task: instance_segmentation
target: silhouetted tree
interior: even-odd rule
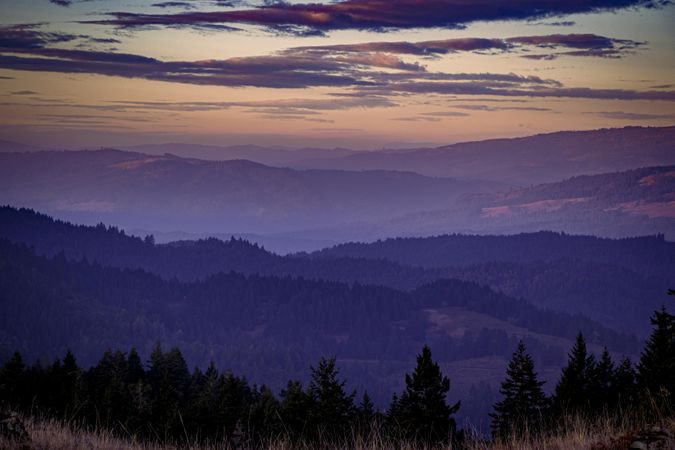
[[[541,387],[545,383],[537,379],[533,361],[530,355],[526,353],[524,344],[521,340],[507,367],[506,378],[502,383],[500,391],[503,399],[494,405],[495,412],[491,414],[492,420],[492,431],[494,436],[503,437],[528,431],[536,430],[541,424],[544,411],[547,405],[547,399]]]
[[[625,405],[632,401],[634,397],[636,385],[636,375],[635,370],[631,362],[628,358],[624,357],[616,368],[615,375],[615,386],[617,398],[617,402],[622,405]]]
[[[280,405],[281,411],[282,425],[285,433],[292,439],[298,439],[309,433],[308,427],[309,417],[312,402],[308,394],[304,391],[300,382],[291,380],[287,383],[286,388],[281,391],[281,396],[282,400]]]
[[[26,368],[21,355],[19,352],[15,352],[11,358],[6,362],[0,370],[0,406],[16,407],[20,406],[26,394]]]
[[[432,443],[444,442],[455,438],[456,424],[452,415],[458,411],[460,406],[459,402],[450,407],[447,403],[446,398],[450,388],[450,380],[442,374],[439,365],[432,360],[431,350],[425,345],[423,350],[417,357],[417,364],[412,374],[406,374],[405,378],[406,388],[399,398],[394,397],[389,411],[388,418],[392,425],[400,430],[404,437],[411,440]]]
[[[597,412],[613,408],[618,400],[617,379],[616,368],[607,349],[608,348],[604,348],[600,358],[592,371],[592,378],[590,387],[592,396],[589,400],[592,410]]]
[[[558,413],[579,413],[589,406],[592,395],[593,387],[593,378],[595,367],[595,361],[593,355],[588,353],[585,341],[583,335],[579,333],[575,343],[569,355],[568,365],[562,371],[561,377],[555,389],[554,404]]]
[[[654,329],[641,355],[638,365],[638,373],[637,377],[640,388],[648,390],[653,395],[672,397],[675,396],[675,316],[669,314],[663,306],[660,311],[656,311],[651,319]]]
[[[367,391],[365,391],[357,408],[357,430],[361,435],[366,436],[371,432],[374,424],[376,411],[375,412],[375,407]]]
[[[320,434],[327,434],[328,438],[342,437],[349,433],[354,422],[356,410],[354,406],[355,393],[347,394],[344,388],[346,382],[338,378],[339,372],[336,366],[336,358],[322,358],[316,367],[311,367],[311,381],[307,392],[313,404],[312,409],[313,422]]]

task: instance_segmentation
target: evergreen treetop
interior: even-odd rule
[[[541,422],[542,416],[547,405],[547,400],[541,386],[546,382],[538,380],[534,367],[534,363],[530,355],[526,353],[525,345],[521,340],[508,365],[506,379],[502,383],[500,391],[503,399],[494,405],[495,412],[491,414],[493,436],[506,437],[515,433],[522,433],[528,428],[536,428]]]

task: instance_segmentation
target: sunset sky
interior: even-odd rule
[[[187,0],[170,2],[134,0],[0,0],[0,139],[54,147],[90,147],[170,142],[374,148],[448,144],[459,141],[525,135],[551,131],[640,125],[663,126],[675,124],[675,6],[664,1],[620,0],[346,0],[319,3],[301,2]]]

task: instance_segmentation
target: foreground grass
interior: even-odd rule
[[[577,419],[568,419],[561,423],[556,433],[546,436],[516,437],[500,442],[492,442],[476,439],[467,442],[466,450],[627,450],[633,441],[658,428],[668,436],[646,448],[653,449],[675,449],[675,418],[661,419],[658,424],[640,426],[624,424],[617,424],[615,420],[602,419],[592,423]],[[30,436],[30,442],[23,444],[10,441],[0,437],[0,450],[89,450],[93,449],[108,450],[176,450],[183,449],[206,450],[234,450],[248,447],[236,447],[226,443],[217,443],[193,445],[183,443],[176,445],[156,444],[139,442],[133,439],[125,439],[103,430],[93,432],[77,426],[69,425],[53,420],[40,420],[25,417],[24,424]],[[294,445],[283,439],[278,439],[258,447],[269,450],[307,450],[319,447],[324,450],[381,450],[394,448],[404,450],[425,450],[420,447],[400,442],[391,442],[376,436],[366,442],[359,439],[345,445]],[[447,445],[433,450],[453,450],[451,446]]]

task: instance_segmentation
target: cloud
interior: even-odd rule
[[[44,24],[20,24],[18,25],[0,27],[0,50],[25,50],[41,48],[53,44],[68,42],[76,40],[79,37],[71,34],[39,31],[39,28]]]
[[[38,95],[38,92],[27,90],[22,90],[20,91],[16,91],[9,93],[12,95],[20,96],[33,95]]]
[[[59,6],[67,7],[71,5],[73,2],[73,0],[49,0],[50,2]]]
[[[467,117],[471,115],[463,112],[449,111],[438,111],[436,112],[428,112],[422,113],[420,114],[424,116],[445,117]]]
[[[350,29],[377,30],[416,28],[463,28],[468,23],[479,21],[494,21],[534,19],[572,14],[611,11],[632,7],[652,8],[668,4],[667,0],[502,0],[497,7],[494,0],[475,0],[468,2],[464,0],[346,0],[330,3],[297,3],[273,2],[254,9],[219,11],[191,12],[172,14],[142,14],[126,12],[115,12],[110,14],[111,18],[89,22],[127,28],[153,25],[176,26],[187,26],[199,24],[228,23],[245,23],[268,27],[289,26],[305,27],[323,31]]]
[[[77,74],[93,74],[197,85],[224,86],[230,87],[297,88],[321,87],[348,88],[356,95],[368,94],[379,99],[412,94],[467,95],[483,95],[507,97],[556,97],[633,100],[675,100],[675,92],[667,90],[634,91],[613,89],[569,88],[556,80],[510,73],[456,73],[430,72],[420,64],[408,62],[372,43],[361,44],[353,51],[326,51],[332,47],[298,48],[275,54],[217,60],[185,61],[164,61],[136,54],[77,49],[56,48],[51,45],[87,38],[87,36],[42,32],[37,24],[0,28],[0,69]],[[580,51],[614,50],[618,41],[594,35],[551,35],[510,38],[504,41],[511,45],[562,46]],[[453,40],[453,48],[475,48],[486,44],[477,44],[475,40]],[[631,48],[633,41],[621,41],[623,46]],[[369,49],[376,48],[376,52],[359,52],[363,48]],[[400,42],[389,49],[401,49]]]
[[[330,111],[357,108],[392,107],[398,105],[386,97],[373,95],[361,95],[359,96],[347,96],[340,98],[294,99],[283,99],[263,101],[223,102],[164,102],[130,101],[109,102],[112,106],[125,110],[157,110],[180,111],[199,111],[218,110],[234,108],[245,108],[258,113],[262,111],[269,113],[273,112],[286,115],[309,114],[313,111]]]
[[[675,114],[657,114],[637,113],[617,111],[603,111],[599,112],[588,113],[611,119],[633,121],[656,120],[675,120]]]
[[[396,121],[419,122],[439,122],[442,120],[441,119],[437,117],[427,116],[410,116],[406,117],[401,117],[389,119],[392,120]]]
[[[175,8],[194,9],[197,7],[193,4],[188,2],[178,1],[166,1],[152,4],[151,6],[161,8]]]
[[[554,21],[552,22],[531,22],[527,24],[529,25],[540,26],[549,26],[564,27],[568,27],[575,26],[577,22],[571,21]]]
[[[465,105],[456,105],[452,106],[459,109],[475,111],[487,111],[489,112],[509,110],[522,111],[550,111],[550,108],[538,107],[529,107],[525,106],[521,107],[517,106],[494,106],[483,104],[469,104]]]
[[[303,88],[313,86],[350,86],[366,83],[349,74],[352,67],[349,62],[301,58],[284,58],[277,56],[269,56],[188,62],[164,62],[154,59],[132,54],[99,52],[78,50],[46,49],[30,50],[31,55],[47,56],[51,58],[0,55],[0,68],[8,69],[45,72],[94,74],[200,85],[235,86],[248,86],[278,88]]]
[[[419,56],[433,56],[459,52],[482,52],[487,51],[506,52],[529,51],[531,47],[549,49],[569,48],[577,50],[559,54],[575,56],[619,57],[632,50],[644,45],[644,43],[622,39],[617,39],[591,34],[555,34],[551,35],[523,36],[503,39],[491,38],[463,38],[416,42],[374,42],[338,45],[313,46],[297,47],[286,50],[285,54],[316,53],[332,54],[337,53],[370,53],[374,52],[396,54],[407,54]],[[525,57],[536,59],[552,59],[556,55],[546,54],[525,55]]]
[[[567,98],[613,100],[630,100],[675,101],[675,91],[641,91],[622,89],[599,89],[580,87],[571,88],[561,87],[549,87],[529,88],[525,86],[517,87],[496,87],[488,83],[476,81],[472,82],[430,82],[418,81],[414,82],[405,82],[391,83],[386,86],[386,92],[406,94],[470,95],[482,95],[516,97],[545,98]],[[376,87],[362,86],[357,89],[374,94],[382,88]]]

